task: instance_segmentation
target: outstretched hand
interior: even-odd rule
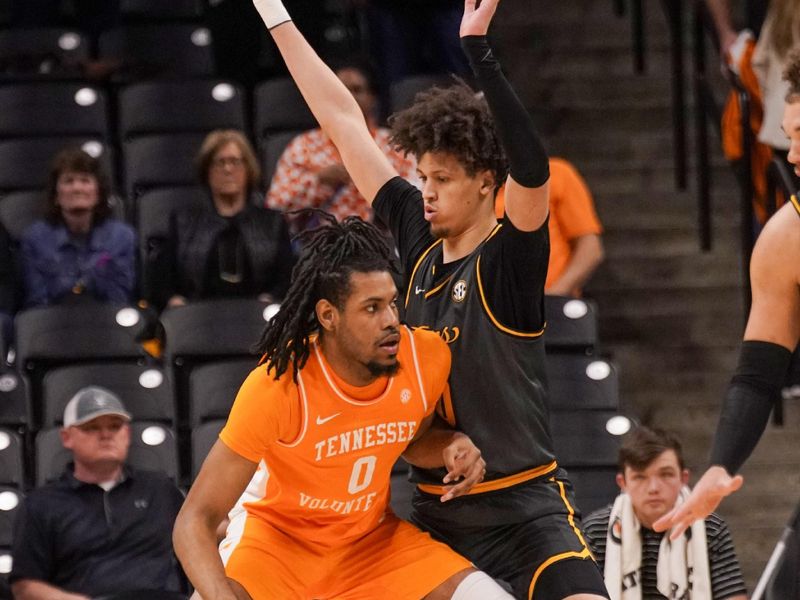
[[[741,475],[731,477],[722,466],[711,466],[701,478],[685,501],[668,513],[653,523],[653,530],[658,531],[665,531],[671,528],[670,539],[675,540],[681,536],[696,520],[705,518],[715,510],[724,498],[738,490],[743,485],[743,479]]]
[[[500,0],[465,0],[464,12],[460,28],[460,37],[473,36],[482,36],[487,34],[489,26],[499,4]]]
[[[473,486],[483,480],[486,470],[486,464],[482,457],[480,451],[468,436],[461,434],[457,434],[454,439],[443,451],[444,465],[448,472],[443,481],[446,485],[447,492],[441,496],[441,501],[445,502],[451,499],[468,493]]]

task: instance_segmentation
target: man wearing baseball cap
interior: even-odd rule
[[[10,580],[15,598],[22,600],[78,600],[136,590],[175,591],[180,589],[179,571],[172,551],[171,530],[184,496],[164,474],[136,469],[126,464],[131,437],[131,416],[118,396],[103,387],[89,386],[77,392],[65,407],[61,437],[63,446],[72,453],[73,459],[59,478],[31,492],[25,500],[15,523],[13,546],[13,567]]]

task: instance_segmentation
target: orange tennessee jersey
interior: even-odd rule
[[[332,547],[344,545],[374,530],[388,508],[391,468],[417,432],[421,422],[432,412],[445,387],[450,367],[450,352],[436,333],[402,327],[398,357],[401,367],[396,376],[380,378],[369,386],[358,388],[344,383],[326,362],[317,343],[311,342],[311,354],[295,385],[289,371],[275,382],[262,365],[250,374],[240,390],[220,439],[233,451],[254,462],[265,460],[269,473],[264,498],[244,505],[250,517],[261,518],[293,537]]]

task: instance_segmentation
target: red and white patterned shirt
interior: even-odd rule
[[[351,182],[337,189],[319,182],[318,174],[322,169],[343,162],[338,151],[328,135],[320,129],[313,129],[295,137],[286,148],[280,158],[266,198],[266,207],[285,212],[307,208],[320,208],[332,214],[339,220],[354,214],[366,220],[372,220],[372,211],[370,205]],[[384,128],[371,129],[374,140],[387,157],[398,174],[413,184],[417,184],[416,163],[412,156],[404,157],[402,153],[394,150],[389,143],[390,131]]]

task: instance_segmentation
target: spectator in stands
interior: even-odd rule
[[[688,495],[689,472],[685,469],[680,442],[670,434],[660,430],[640,427],[628,435],[619,452],[617,482],[622,491],[613,504],[592,513],[584,521],[584,531],[600,568],[604,570],[605,581],[612,598],[686,598],[708,600],[746,600],[746,592],[727,524],[717,515],[712,513],[705,521],[698,521],[687,534],[670,543],[668,537],[652,530],[653,522],[669,511]]]
[[[106,302],[126,303],[130,300],[135,280],[135,234],[131,227],[110,217],[109,196],[109,181],[99,161],[78,148],[68,148],[56,155],[50,173],[47,186],[48,214],[46,218],[31,225],[22,236],[20,256],[25,294],[24,307],[46,306],[72,300],[89,298]]]
[[[271,208],[283,211],[292,211],[308,208],[318,208],[330,213],[340,220],[347,216],[355,215],[367,220],[372,220],[371,206],[359,193],[342,163],[341,157],[330,138],[320,129],[313,129],[294,138],[284,151],[279,161],[265,203]],[[414,160],[394,150],[389,142],[390,130],[378,126],[377,101],[374,85],[369,69],[354,62],[346,62],[334,69],[336,74],[353,95],[366,118],[373,137],[400,175],[410,181],[416,181]],[[309,226],[303,216],[290,216],[293,231],[298,232]]]
[[[72,453],[74,462],[69,464],[59,479],[31,492],[24,501],[14,526],[13,551],[13,569],[10,576],[14,597],[20,600],[71,599],[78,600],[116,593],[141,590],[140,598],[148,598],[145,590],[180,591],[181,575],[172,551],[171,533],[175,518],[183,502],[183,495],[164,474],[136,469],[125,464],[130,443],[130,416],[117,396],[105,389],[91,386],[80,390],[66,406],[61,436],[64,447]]]
[[[550,172],[550,215],[548,224],[550,240],[550,255],[545,290],[549,295],[580,296],[584,285],[604,259],[604,250],[601,235],[603,230],[596,213],[592,195],[586,183],[574,165],[562,158],[551,158],[549,162]],[[495,205],[497,218],[504,218],[504,187],[498,194]]]
[[[159,305],[179,306],[193,300],[208,298],[250,296],[269,301],[281,299],[287,290],[294,259],[287,223],[279,212],[259,207],[263,198],[258,192],[260,171],[254,151],[242,133],[234,130],[217,130],[208,135],[201,146],[197,159],[198,175],[206,190],[207,199],[199,205],[176,211],[171,217],[168,239],[148,239],[147,281],[148,297]]]
[[[380,76],[381,98],[388,107],[390,85],[412,75],[436,73],[452,73],[462,76],[468,76],[470,72],[463,52],[459,43],[459,31],[463,10],[463,0],[407,0],[401,3],[394,0],[354,0],[358,4],[365,6],[373,55],[377,58]]]

